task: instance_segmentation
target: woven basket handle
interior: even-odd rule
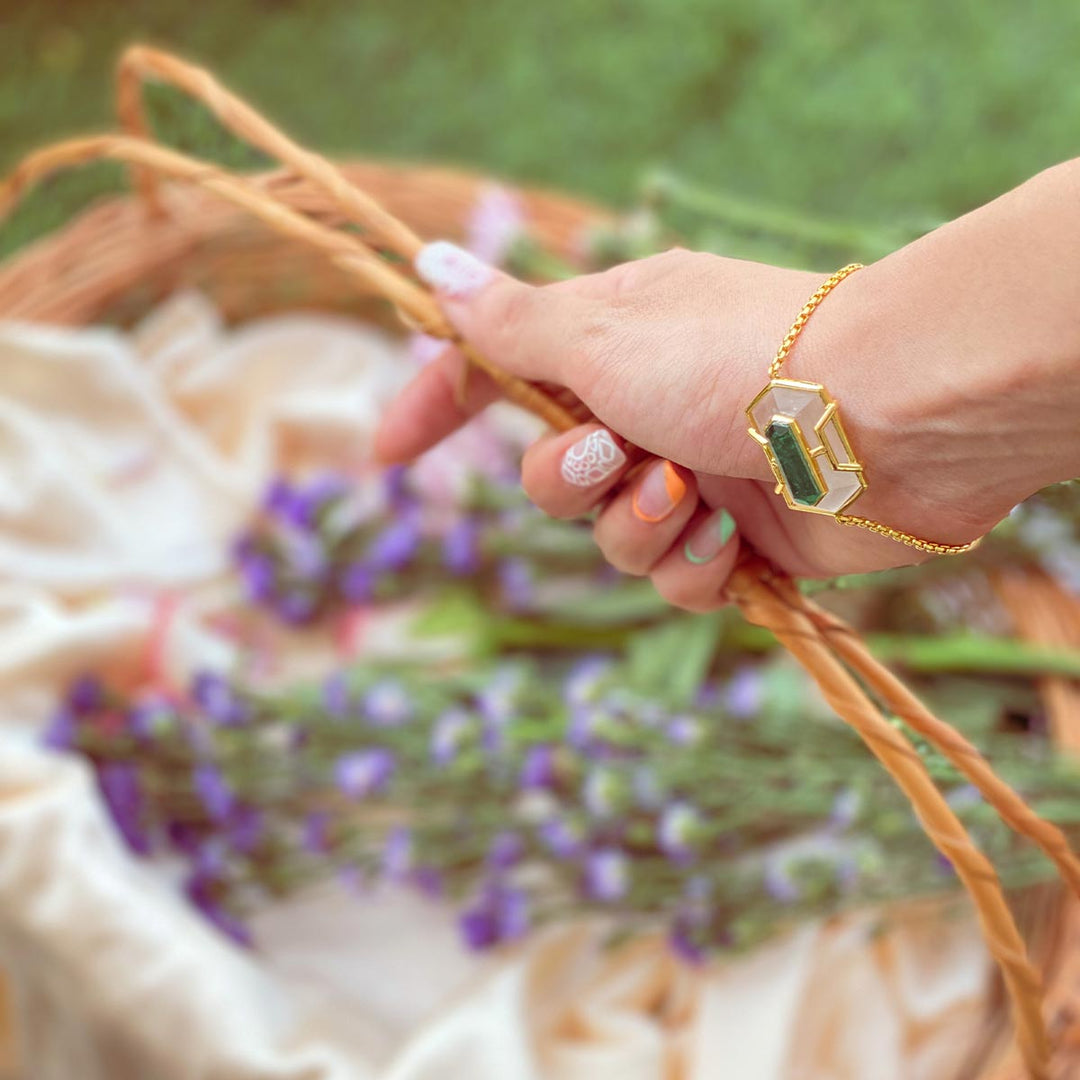
[[[304,149],[217,81],[210,72],[170,54],[142,45],[130,46],[118,62],[116,77],[116,108],[121,127],[131,136],[152,140],[144,105],[143,87],[151,80],[168,83],[207,107],[224,128],[325,191],[348,221],[360,227],[370,242],[399,255],[409,266],[424,243],[411,229],[358,188],[348,182],[328,159]],[[135,187],[152,213],[165,213],[159,191],[160,180],[154,170],[136,165],[133,169]]]

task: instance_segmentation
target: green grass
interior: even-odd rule
[[[217,4],[175,0],[0,0],[0,167],[9,168],[27,149],[57,137],[111,125],[111,67],[122,45],[137,39],[172,47],[205,63],[299,138],[322,151],[454,161],[522,180],[556,185],[618,204],[631,202],[647,172],[661,166],[705,187],[810,213],[875,223],[951,216],[984,201],[1047,165],[1080,153],[1080,79],[1075,78],[1080,7],[1074,0],[1047,0],[1033,7],[1003,0],[861,2],[842,0],[549,0],[533,3],[486,0],[224,0]],[[118,173],[90,170],[34,199],[15,225],[0,227],[0,250],[61,221],[87,198],[116,184]],[[190,151],[221,152],[204,117],[162,98],[162,134]]]

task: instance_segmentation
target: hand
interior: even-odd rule
[[[792,320],[824,276],[678,250],[545,288],[531,288],[485,266],[452,245],[437,242],[422,251],[416,269],[436,288],[449,319],[478,350],[515,375],[569,386],[601,422],[539,439],[523,462],[524,489],[541,508],[557,517],[579,516],[604,503],[595,525],[596,539],[608,560],[627,573],[649,574],[664,597],[693,611],[716,607],[742,541],[794,575],[823,577],[915,562],[921,556],[895,542],[821,517],[790,511],[778,495],[763,452],[747,435],[744,408],[767,381],[767,366]],[[963,219],[844,281],[811,319],[785,366],[785,375],[823,383],[841,404],[846,428],[871,484],[856,512],[941,542],[962,542],[984,533],[1032,490],[1066,475],[1047,455],[1017,453],[1015,448],[1040,430],[1052,392],[1045,377],[1028,385],[1031,357],[1006,353],[999,332],[973,334],[973,308],[954,298],[946,311],[933,267],[945,267],[972,232]],[[473,371],[463,405],[456,399],[464,359],[452,347],[421,372],[384,417],[375,449],[386,460],[406,460],[432,445],[497,396],[493,383]],[[628,469],[621,442],[626,439],[662,458],[605,503]],[[978,286],[976,268],[952,285]]]

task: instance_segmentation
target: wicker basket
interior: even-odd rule
[[[463,172],[366,162],[336,166],[297,146],[206,73],[170,56],[137,46],[124,55],[119,72],[119,113],[126,133],[76,140],[31,155],[0,189],[0,217],[8,213],[24,190],[55,169],[107,157],[132,164],[138,194],[99,203],[58,232],[17,253],[0,271],[0,317],[69,325],[130,320],[181,286],[202,289],[233,320],[290,308],[345,311],[362,318],[389,322],[394,307],[407,322],[446,339],[454,336],[433,300],[407,271],[423,237],[459,237],[486,180]],[[790,581],[750,553],[737,568],[728,593],[749,619],[771,629],[812,674],[839,715],[856,729],[911,800],[930,838],[951,860],[970,893],[1011,1005],[1015,1039],[993,1030],[983,1051],[983,1080],[1080,1076],[1080,904],[1057,889],[1027,950],[990,863],[980,854],[931,782],[916,752],[862,689],[867,685],[883,705],[935,745],[975,784],[1006,821],[1049,853],[1075,892],[1080,891],[1080,866],[1057,829],[1038,819],[961,736],[928,713],[903,685],[874,659],[852,630],[802,596]],[[148,138],[142,107],[142,84],[151,78],[171,82],[206,104],[228,128],[283,163],[282,171],[241,178],[161,147]],[[1062,595],[1048,579],[1017,574],[998,582],[1003,601],[1015,614],[1019,633],[1046,644],[1080,649],[1080,605]],[[538,243],[573,264],[586,229],[611,221],[598,207],[552,194],[522,191],[520,197],[531,234]],[[510,397],[563,428],[587,414],[566,393],[517,381],[460,342],[472,361],[496,378]],[[1056,739],[1071,749],[1080,746],[1080,689],[1050,678],[1042,688]]]

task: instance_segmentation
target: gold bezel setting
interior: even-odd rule
[[[834,518],[852,504],[867,488],[862,466],[855,456],[840,418],[838,404],[820,384],[775,377],[757,394],[745,411],[750,422],[748,433],[762,447],[777,482],[776,489],[790,509]],[[814,506],[798,500],[784,466],[766,435],[766,429],[773,420],[783,420],[793,432],[824,494]],[[762,413],[759,407],[764,403],[771,405]],[[813,422],[808,425],[802,421],[804,416]]]

